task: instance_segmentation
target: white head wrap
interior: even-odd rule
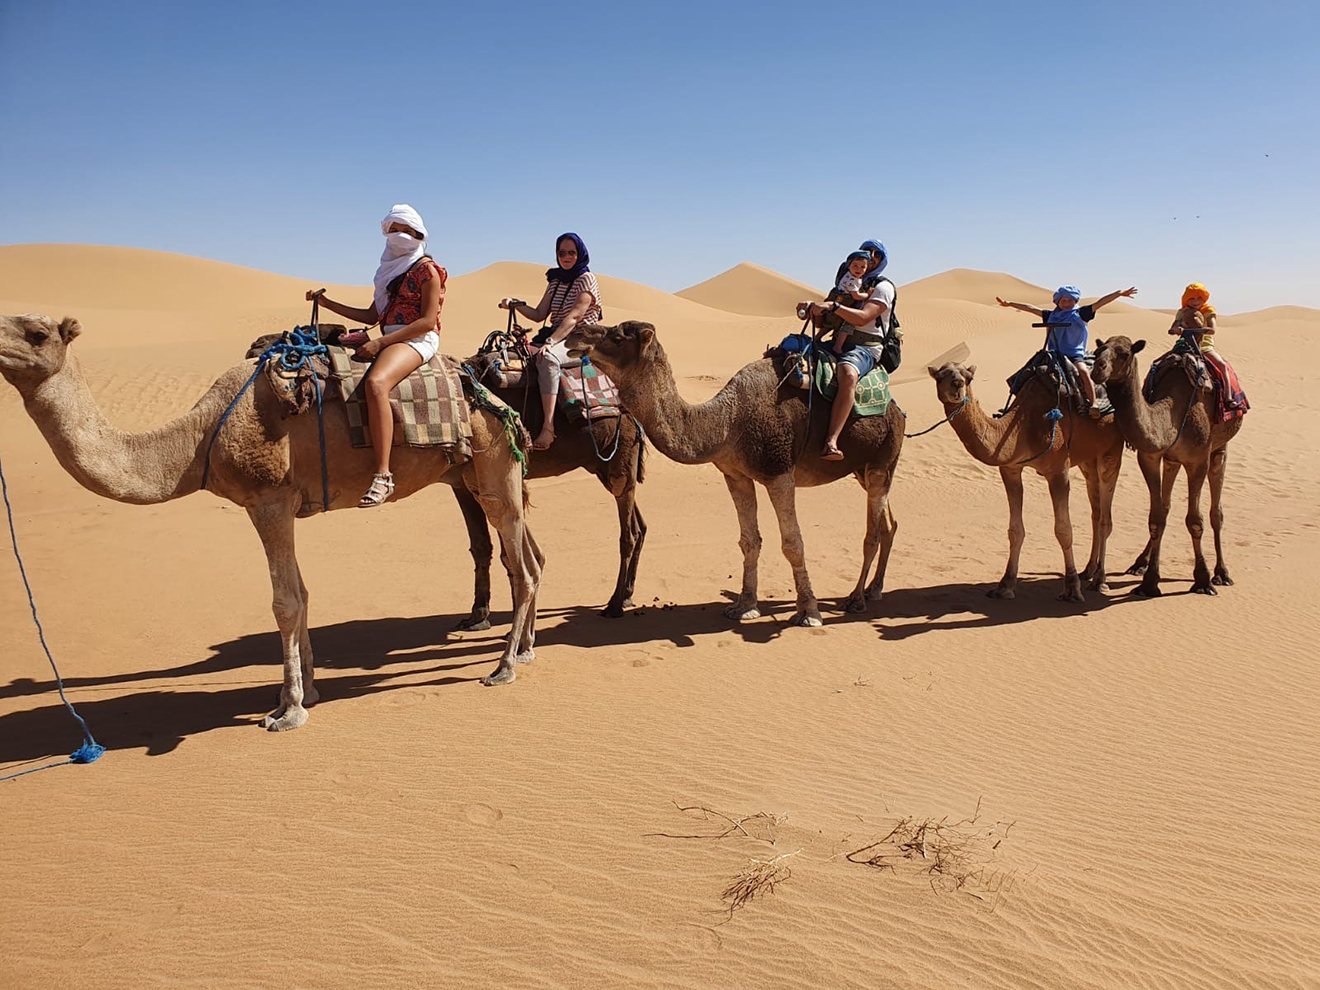
[[[380,224],[386,239],[386,245],[374,278],[374,299],[378,315],[383,319],[389,300],[388,284],[395,278],[409,270],[425,253],[427,230],[419,214],[408,204],[395,204]],[[419,241],[410,235],[402,232],[388,233],[388,227],[394,223],[401,223],[420,233],[423,239]]]

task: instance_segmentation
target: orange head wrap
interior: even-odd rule
[[[1192,283],[1187,286],[1182,295],[1181,304],[1184,308],[1190,304],[1190,299],[1194,297],[1200,297],[1202,300],[1202,308],[1209,300],[1210,293],[1203,283]]]

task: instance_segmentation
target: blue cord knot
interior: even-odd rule
[[[94,762],[104,754],[106,747],[94,742],[86,742],[70,755],[70,763],[82,764]]]
[[[1045,414],[1045,418],[1049,421],[1056,422],[1063,419],[1063,414],[1061,410],[1056,407],[1052,409]]]

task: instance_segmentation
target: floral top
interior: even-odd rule
[[[395,296],[380,319],[380,327],[409,325],[422,317],[422,287],[434,278],[438,278],[440,282],[440,295],[434,330],[438,333],[441,325],[440,312],[443,307],[447,272],[430,258],[424,258],[405,274]]]

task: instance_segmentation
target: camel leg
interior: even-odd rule
[[[795,481],[791,472],[774,479],[765,486],[777,516],[781,537],[782,550],[792,569],[796,591],[796,612],[790,620],[790,625],[811,626],[822,626],[818,604],[812,588],[805,561],[804,545],[796,512],[795,498],[796,492]]]
[[[885,507],[885,512],[882,519],[883,527],[881,534],[879,558],[875,575],[873,579],[866,589],[866,596],[868,601],[879,600],[882,594],[885,575],[888,561],[893,545],[897,529],[897,524],[886,490]]]
[[[499,534],[501,545],[501,558],[509,577],[513,604],[511,624],[504,651],[495,670],[481,679],[487,687],[512,682],[515,678],[515,668],[519,647],[529,643],[535,632],[528,628],[530,608],[535,597],[535,588],[529,560],[534,561],[527,539],[521,505],[521,493],[517,492],[511,499],[508,491],[503,488],[498,491],[484,490],[477,496],[489,520]]]
[[[1063,553],[1065,591],[1057,597],[1062,601],[1081,602],[1085,600],[1081,590],[1080,577],[1076,569],[1073,548],[1073,532],[1070,517],[1069,503],[1070,481],[1066,464],[1058,473],[1050,475],[1047,479],[1054,512],[1055,534]]]
[[[1098,561],[1102,541],[1100,500],[1099,473],[1097,462],[1078,462],[1078,467],[1082,474],[1086,485],[1091,524],[1091,547],[1087,563],[1080,574],[1081,580],[1089,585]]]
[[[1159,559],[1163,536],[1172,499],[1172,492],[1180,467],[1177,462],[1165,461],[1158,455],[1139,455],[1138,461],[1150,491],[1151,503],[1149,522],[1150,536],[1145,554],[1147,561],[1142,582],[1134,590],[1134,594],[1144,597],[1159,597],[1162,593],[1159,587],[1160,573]]]
[[[887,502],[888,492],[888,479],[877,470],[874,474],[876,479],[867,488],[867,514],[862,566],[857,585],[846,601],[845,608],[847,612],[864,612],[867,606],[868,596],[866,582],[877,553],[889,532],[890,515]],[[882,561],[877,578],[877,598],[883,583],[883,572],[886,561]]]
[[[321,699],[314,682],[314,658],[308,625],[309,603],[309,594],[295,559],[295,567],[303,606],[299,634],[299,650],[303,679],[303,707],[311,707]]]
[[[1224,561],[1222,545],[1222,526],[1223,522],[1222,501],[1222,490],[1226,472],[1227,460],[1227,447],[1212,452],[1209,469],[1210,499],[1210,516],[1214,540],[1216,563],[1211,581],[1212,585],[1221,586],[1230,586],[1234,584]]]
[[[1180,468],[1178,462],[1157,460],[1153,488],[1151,477],[1145,477],[1153,500],[1157,497],[1161,500],[1166,518],[1171,506],[1172,493]],[[1125,573],[1132,575],[1143,575],[1148,567],[1153,545],[1153,538],[1148,536],[1148,541],[1143,550]],[[1140,468],[1142,462],[1139,455],[1138,463]],[[1143,477],[1146,469],[1142,467]]]
[[[1194,574],[1192,592],[1214,596],[1217,592],[1211,582],[1211,575],[1204,556],[1202,545],[1204,529],[1204,521],[1200,505],[1201,494],[1209,469],[1209,464],[1208,460],[1188,468],[1188,503],[1186,523],[1192,542],[1194,557]]]
[[[628,587],[629,567],[634,565],[635,542],[636,536],[633,524],[633,517],[635,510],[635,487],[629,484],[620,495],[616,497],[616,505],[619,518],[619,552],[620,558],[619,571],[614,592],[602,614],[607,617],[615,618],[623,616],[626,607],[625,602],[631,595]]]
[[[534,621],[536,613],[540,582],[544,567],[545,557],[529,528],[524,521],[523,531],[524,537],[524,561],[531,575],[532,581],[528,615],[530,619],[524,625],[524,630],[516,648],[515,663],[528,663],[535,659],[534,649],[535,627]]]
[[[490,569],[493,549],[486,516],[479,501],[464,485],[456,485],[453,489],[467,529],[471,554],[474,565],[474,597],[470,615],[458,622],[455,628],[459,630],[480,631],[490,629]]]
[[[625,609],[633,606],[632,598],[643,544],[646,536],[647,528],[643,517],[634,501],[631,524],[633,533],[633,547],[632,558],[628,566],[628,572],[624,590],[624,599],[622,604]]]
[[[294,516],[291,506],[285,502],[272,502],[249,507],[248,514],[261,540],[267,557],[273,592],[272,608],[281,639],[284,663],[284,680],[277,708],[263,719],[262,725],[273,732],[297,728],[307,722],[301,645],[306,628],[306,602],[295,556],[294,531]]]
[[[1008,532],[1009,554],[1005,572],[997,587],[987,592],[987,597],[998,599],[1014,599],[1015,595],[1021,548],[1026,535],[1023,517],[1023,487],[1021,467],[1001,467],[1000,472],[1008,502],[1010,519]]]
[[[1097,464],[1098,498],[1099,504],[1099,537],[1095,562],[1089,574],[1086,586],[1087,590],[1100,591],[1108,590],[1106,561],[1108,540],[1113,532],[1112,507],[1122,463],[1122,450],[1112,456],[1100,458]],[[1093,521],[1096,512],[1093,507]]]
[[[739,546],[743,554],[743,573],[742,588],[739,598],[724,611],[726,616],[740,621],[754,619],[760,616],[757,599],[759,555],[762,541],[757,520],[757,508],[755,486],[750,479],[725,474],[724,477],[737,511],[740,528]]]

